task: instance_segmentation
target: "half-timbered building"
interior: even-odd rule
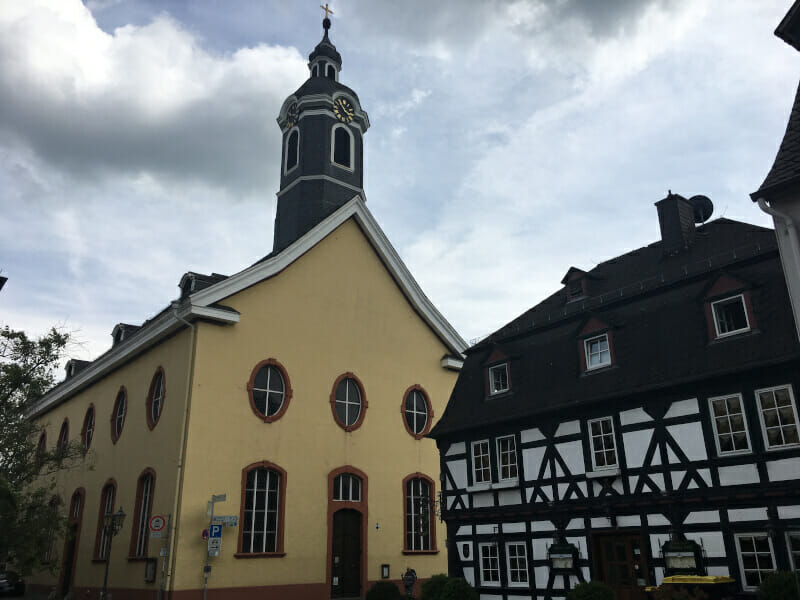
[[[685,198],[671,193],[657,204],[662,239],[589,269],[569,268],[561,289],[467,351],[467,357],[445,413],[430,435],[438,441],[442,475],[442,514],[447,524],[450,573],[463,576],[479,589],[482,599],[561,598],[580,581],[597,580],[609,583],[620,599],[644,598],[644,586],[659,584],[666,574],[731,575],[741,593],[753,592],[768,572],[795,567],[800,559],[800,447],[796,398],[800,381],[800,352],[773,230],[721,218],[707,221],[713,207],[706,197]]]

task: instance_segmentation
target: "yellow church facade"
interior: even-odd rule
[[[353,91],[337,83],[341,61],[328,38],[328,21],[323,40],[310,58],[311,79],[285,102],[278,120],[285,137],[274,252],[254,265],[230,277],[189,273],[181,281],[181,297],[140,327],[117,325],[112,349],[91,363],[70,361],[67,378],[47,394],[31,414],[43,431],[39,443],[48,449],[76,439],[87,449],[83,462],[56,474],[53,492],[63,499],[70,523],[67,538],[55,541],[49,557],[53,568],[28,580],[34,594],[97,598],[108,567],[108,589],[115,600],[142,598],[202,598],[205,584],[209,598],[358,599],[381,578],[398,582],[408,567],[422,580],[447,570],[446,530],[436,517],[440,467],[435,442],[425,436],[449,398],[466,344],[420,289],[367,208],[360,185],[361,138],[369,123]],[[338,177],[335,169],[317,173],[306,151],[343,161],[349,159],[350,170]],[[211,547],[205,537],[217,535],[208,515],[208,501],[223,494],[225,499],[214,504],[214,515],[230,517]],[[103,529],[103,517],[122,508],[127,517],[116,536]],[[320,209],[315,194],[334,200]],[[299,163],[295,175],[286,172],[293,159]],[[339,150],[349,140],[349,158]],[[317,134],[321,143],[307,143]]]

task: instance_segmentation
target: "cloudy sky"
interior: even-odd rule
[[[800,73],[800,55],[771,34],[791,3],[787,0],[606,0],[428,1],[334,0],[332,39],[343,56],[342,82],[356,89],[373,125],[366,136],[365,187],[369,207],[429,297],[467,340],[487,334],[556,290],[568,266],[586,268],[660,237],[654,204],[670,189],[684,195],[706,194],[715,202],[715,214],[767,226],[772,222],[746,196],[757,189],[772,163],[786,123]],[[251,0],[0,0],[0,273],[10,279],[0,294],[0,323],[37,333],[56,323],[74,331],[80,341],[72,356],[91,360],[110,345],[110,331],[117,322],[140,323],[176,297],[179,278],[187,270],[233,274],[270,252],[281,149],[276,118],[281,102],[305,80],[307,56],[321,37],[319,1]]]

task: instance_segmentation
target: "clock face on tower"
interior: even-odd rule
[[[292,127],[297,124],[299,117],[299,111],[297,103],[293,103],[288,109],[286,118],[288,127]]]
[[[354,109],[351,103],[346,99],[341,97],[334,100],[333,112],[337,119],[345,123],[348,123],[352,121],[354,117]]]

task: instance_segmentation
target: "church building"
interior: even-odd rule
[[[206,584],[209,599],[279,598],[285,600],[360,598],[378,579],[398,582],[408,567],[422,580],[447,570],[446,533],[438,518],[439,464],[436,443],[425,436],[444,409],[462,363],[465,342],[426,297],[367,208],[363,187],[363,137],[371,124],[357,94],[339,81],[343,60],[329,38],[330,19],[324,19],[324,37],[309,57],[309,79],[284,101],[277,118],[283,146],[272,253],[234,275],[186,273],[180,281],[180,297],[142,325],[115,325],[112,348],[93,361],[69,361],[66,378],[43,398],[31,415],[41,427],[40,446],[49,449],[78,439],[85,449],[85,461],[56,475],[53,492],[64,500],[70,525],[66,539],[55,540],[48,557],[54,569],[29,578],[29,591],[45,596],[55,587],[58,597],[97,598],[108,568],[108,589],[115,600],[150,598],[200,599]],[[104,526],[104,516],[123,510],[126,516],[117,535]]]
[[[708,221],[714,207],[706,196],[683,197],[671,192],[656,204],[662,239],[588,269],[569,268],[556,292],[465,352],[466,358],[446,411],[431,432],[440,449],[443,487],[443,514],[451,544],[449,573],[464,576],[479,589],[482,600],[561,599],[581,581],[606,582],[620,599],[645,600],[645,587],[660,584],[665,576],[684,574],[731,577],[737,592],[754,595],[761,581],[772,572],[800,567],[800,446],[797,395],[800,390],[800,352],[774,231],[724,218]]]

